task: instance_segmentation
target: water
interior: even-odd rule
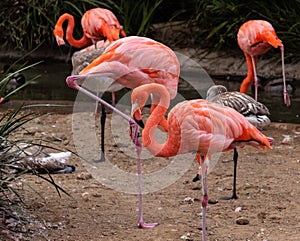
[[[58,100],[72,101],[76,99],[77,91],[68,87],[65,81],[66,77],[71,74],[71,64],[67,63],[51,61],[46,61],[23,72],[27,79],[28,79],[37,75],[42,75],[37,80],[35,84],[31,84],[16,94],[10,99],[27,100],[51,100],[52,102]],[[291,98],[292,104],[290,107],[286,107],[283,102],[283,96],[270,96],[263,92],[259,92],[259,101],[265,104],[269,109],[271,113],[270,117],[272,121],[277,122],[300,123],[300,82],[295,81],[296,86],[296,90]],[[191,99],[205,97],[205,90],[200,94],[196,91],[188,84],[185,82],[180,81],[179,88],[179,93],[187,99]],[[182,72],[181,76],[195,82],[195,83],[199,82],[199,78],[201,78],[203,87],[200,88],[206,89],[212,84],[204,79],[208,76],[199,76],[198,72],[189,71],[191,72]],[[238,90],[240,83],[236,81],[230,81],[214,79],[213,83],[225,85],[230,90]],[[122,97],[127,90],[121,90],[116,96],[117,100]],[[105,94],[104,98],[110,101],[110,94]],[[0,67],[5,64],[0,63]]]

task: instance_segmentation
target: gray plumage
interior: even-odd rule
[[[105,48],[101,48],[99,49],[83,50],[75,52],[72,57],[72,65],[73,69],[71,74],[74,75],[78,75],[81,70],[82,70],[89,65],[92,61],[100,56],[104,52]]]
[[[71,156],[71,152],[66,152],[50,153],[46,152],[39,146],[33,144],[25,143],[17,143],[13,145],[2,146],[0,152],[1,157],[1,161],[6,163],[5,167],[7,173],[17,173],[22,172],[43,174],[47,173],[52,174],[56,174],[71,173],[75,171],[75,166],[66,163]]]
[[[214,85],[208,89],[206,99],[208,101],[224,105],[234,109],[238,112],[242,114],[250,123],[259,128],[266,126],[271,122],[267,115],[270,115],[268,108],[263,104],[257,101],[248,95],[236,91],[228,92],[225,86],[219,85]]]

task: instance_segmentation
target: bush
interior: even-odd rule
[[[83,13],[92,8],[101,7],[109,9],[114,13],[128,34],[133,35],[146,35],[148,31],[152,16],[156,8],[163,0],[157,0],[153,1],[149,0],[138,1],[126,0],[128,1],[121,0],[117,1],[109,0],[104,1],[92,0],[77,0],[73,1],[57,0],[48,0],[44,1],[34,0],[21,1],[15,0],[5,0],[0,2],[0,19],[4,19],[0,24],[0,30],[2,34],[0,38],[5,45],[10,48],[15,48],[21,50],[30,50],[41,44],[48,46],[56,47],[56,42],[53,34],[53,30],[57,20],[64,13],[68,13],[74,16],[77,27],[74,28],[74,37],[79,39],[82,34],[80,21]]]

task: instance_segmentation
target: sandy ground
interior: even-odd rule
[[[52,175],[56,183],[72,196],[72,198],[62,193],[60,197],[52,185],[34,176],[28,175],[23,176],[23,181],[39,192],[40,196],[33,192],[27,185],[23,185],[20,191],[27,211],[37,223],[38,230],[31,234],[31,240],[71,240],[75,241],[96,240],[114,241],[125,240],[156,240],[187,240],[192,241],[201,240],[201,182],[192,183],[192,180],[198,168],[191,155],[177,158],[185,171],[171,172],[167,175],[161,175],[155,181],[162,184],[154,191],[143,195],[143,210],[145,222],[157,222],[161,224],[153,229],[138,229],[137,224],[137,205],[138,201],[136,179],[136,162],[134,150],[127,140],[128,129],[126,121],[119,120],[109,112],[108,116],[106,142],[107,163],[111,164],[118,174],[106,170],[102,163],[93,162],[99,155],[99,116],[95,117],[89,113],[70,114],[70,110],[56,108],[56,112],[51,112],[46,116],[35,119],[27,127],[27,136],[42,137],[47,140],[51,140],[62,148],[67,148],[84,156],[88,160],[84,161],[74,154],[68,162],[76,166],[74,174]],[[295,124],[273,123],[263,133],[276,139],[272,150],[263,151],[248,147],[239,150],[239,157],[237,177],[237,187],[238,199],[229,201],[219,199],[223,196],[231,194],[233,171],[232,151],[221,155],[215,167],[208,176],[208,191],[210,202],[207,214],[207,232],[208,240],[247,240],[256,241],[300,240],[300,189],[299,185],[300,163],[300,125]],[[168,168],[173,159],[152,158],[147,156],[142,159],[142,172],[151,175]],[[144,175],[144,190],[151,190],[152,186]],[[162,188],[174,175],[176,180]],[[90,130],[97,133],[96,137],[89,135]],[[125,178],[131,175],[135,176],[135,181]],[[124,170],[125,175],[118,175],[119,170]],[[0,240],[10,240],[3,234]],[[120,138],[124,135],[125,139]]]

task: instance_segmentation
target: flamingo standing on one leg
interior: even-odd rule
[[[102,92],[107,91],[114,92],[119,90],[124,87],[130,88],[132,89],[138,86],[149,83],[159,83],[167,87],[168,90],[172,99],[176,97],[179,78],[180,66],[179,62],[174,52],[168,47],[154,40],[144,37],[131,36],[117,40],[107,47],[103,53],[77,75],[73,75],[68,77],[69,80],[73,79],[78,84],[83,84],[86,79],[86,87],[96,92]],[[104,133],[105,117],[104,108],[102,108],[101,129],[102,129],[101,136],[101,148],[102,152],[100,160],[104,160]],[[162,120],[161,125],[165,129],[165,121]],[[156,107],[152,106],[150,111]],[[114,99],[112,101],[114,104]]]
[[[237,92],[239,91],[228,92],[226,87],[221,85],[214,85],[208,89],[206,97],[206,101],[212,102],[226,106],[234,109],[238,112],[242,114],[250,123],[259,129],[261,129],[271,123],[270,119],[268,118],[269,112],[268,108],[264,105],[251,97],[243,93]],[[232,196],[222,198],[228,200],[233,199],[237,199],[236,189],[236,185],[237,163],[238,153],[236,148],[234,148],[234,153],[233,157],[234,165],[233,188]],[[196,181],[200,179],[200,171],[193,180]]]
[[[288,106],[291,104],[289,96],[286,89],[286,85],[284,65],[284,47],[281,41],[276,34],[275,30],[269,22],[262,20],[251,20],[244,23],[240,28],[237,35],[238,44],[243,51],[246,58],[248,68],[248,72],[247,76],[243,81],[240,88],[240,92],[246,93],[254,80],[255,90],[255,100],[257,100],[258,90],[258,82],[256,68],[258,56],[264,54],[273,47],[275,48],[280,47],[281,51],[282,64],[283,86],[284,103]]]
[[[81,19],[81,23],[83,31],[83,36],[78,40],[74,39],[73,35],[73,31],[75,24],[73,16],[67,13],[61,15],[56,24],[53,33],[56,39],[58,45],[65,45],[64,36],[64,31],[62,26],[65,21],[68,21],[68,25],[66,31],[66,39],[70,45],[77,48],[81,48],[89,46],[93,43],[97,49],[96,43],[101,40],[107,40],[108,42],[112,42],[120,38],[120,33],[123,37],[127,37],[125,33],[117,18],[110,10],[102,8],[94,8],[85,12]]]
[[[265,136],[255,127],[247,121],[245,117],[233,109],[228,107],[213,103],[200,99],[196,100],[184,101],[178,104],[169,112],[167,121],[168,123],[168,137],[165,143],[161,144],[156,141],[154,135],[155,127],[157,127],[169,107],[170,99],[169,93],[165,87],[159,84],[152,83],[140,86],[134,89],[131,96],[132,104],[132,117],[137,120],[141,120],[141,110],[145,104],[150,94],[153,94],[152,101],[156,106],[147,120],[144,128],[142,134],[143,145],[155,156],[162,157],[169,157],[190,152],[197,152],[197,158],[199,155],[202,168],[202,190],[203,194],[202,205],[202,240],[206,241],[206,208],[208,200],[206,181],[206,174],[209,167],[209,161],[210,157],[213,153],[226,151],[247,145],[264,149],[267,147],[271,149],[272,139]]]

